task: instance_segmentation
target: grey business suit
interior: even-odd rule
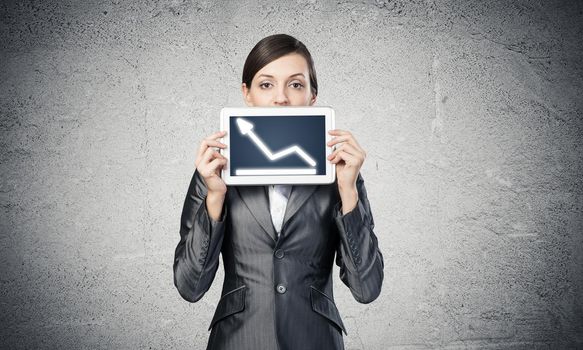
[[[373,229],[374,223],[362,175],[358,173],[357,186],[359,198],[356,208],[345,215],[341,215],[341,203],[336,182],[328,185],[294,185],[287,205],[281,232],[278,240],[270,216],[268,196],[264,186],[228,186],[221,219],[215,223],[208,215],[205,203],[207,191],[204,180],[195,169],[186,197],[181,217],[180,240],[176,248],[174,263],[174,283],[181,296],[189,302],[197,302],[210,287],[218,267],[220,253],[222,253],[225,276],[222,293],[210,325],[211,331],[207,349],[274,350],[344,349],[342,331],[347,332],[334,302],[332,280],[332,268],[336,254],[336,263],[340,268],[340,278],[349,288],[355,299],[361,303],[369,303],[376,299],[381,291],[384,263]]]

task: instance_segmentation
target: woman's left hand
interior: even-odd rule
[[[339,189],[351,190],[356,191],[356,180],[361,167],[366,157],[366,153],[362,147],[357,142],[354,136],[348,131],[337,129],[328,131],[330,134],[335,136],[326,144],[331,147],[338,143],[342,143],[326,158],[332,163],[336,163],[336,177],[337,175]]]

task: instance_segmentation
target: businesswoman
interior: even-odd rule
[[[350,131],[336,129],[329,133],[333,136],[327,146],[337,148],[327,159],[336,165],[336,182],[324,185],[227,186],[220,177],[220,171],[227,161],[217,150],[227,146],[219,141],[226,134],[220,130],[201,141],[195,163],[196,167],[190,183],[182,211],[179,242],[176,248],[174,262],[174,283],[181,296],[189,302],[201,300],[213,281],[222,255],[225,276],[221,296],[209,327],[211,331],[207,349],[252,350],[327,350],[344,349],[342,332],[347,332],[333,298],[332,271],[334,260],[340,269],[340,278],[358,302],[369,303],[376,299],[381,291],[384,263],[373,228],[374,222],[360,169],[365,159],[365,152]],[[251,50],[244,65],[242,80],[243,97],[247,106],[306,106],[315,104],[318,88],[313,61],[308,49],[299,40],[287,35],[279,34],[265,37]]]

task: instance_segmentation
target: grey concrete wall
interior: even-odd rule
[[[205,349],[207,328],[217,302],[223,277],[221,269],[208,295],[195,305],[182,300],[172,284],[172,261],[179,234],[180,215],[200,138],[218,129],[218,111],[224,106],[243,106],[239,85],[244,59],[254,44],[266,35],[283,32],[301,39],[314,54],[320,87],[319,105],[331,105],[337,110],[337,127],[351,130],[369,155],[362,169],[373,211],[380,246],[385,256],[385,281],[381,297],[370,305],[357,304],[334,271],[336,300],[349,334],[345,339],[347,349],[583,349],[583,200],[581,158],[583,71],[583,4],[579,1],[323,1],[302,1],[279,3],[188,1],[3,1],[1,7],[0,113],[1,142],[0,225],[0,348],[21,349]]]

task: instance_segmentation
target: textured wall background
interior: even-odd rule
[[[380,298],[370,305],[357,304],[334,270],[337,304],[348,328],[347,349],[531,349],[583,348],[583,204],[581,143],[583,106],[583,4],[579,1],[357,1],[304,1],[277,3],[189,1],[2,1],[1,13],[0,118],[1,137],[0,300],[1,348],[205,349],[207,328],[220,295],[222,266],[211,291],[195,305],[182,300],[172,284],[172,261],[179,234],[179,219],[200,138],[218,129],[220,107],[244,105],[239,88],[243,62],[253,45],[266,35],[283,32],[300,38],[314,54],[320,86],[319,105],[331,105],[337,110],[337,127],[351,130],[369,154],[362,171],[371,201],[379,243],[385,255],[385,283]]]

